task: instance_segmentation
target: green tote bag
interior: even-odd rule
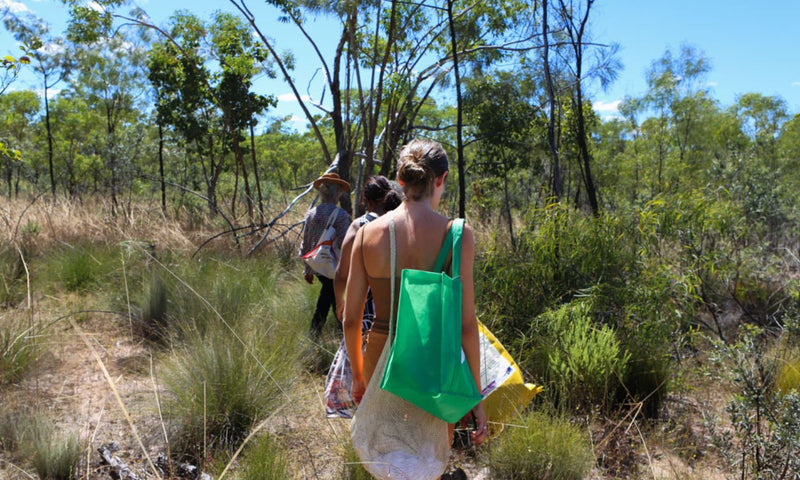
[[[438,257],[434,271],[404,269],[401,274],[395,335],[381,382],[381,388],[395,394],[448,423],[456,423],[481,401],[482,397],[476,385],[461,346],[462,289],[460,275],[460,260],[463,219],[456,219],[452,224]],[[452,277],[441,271],[452,246]]]

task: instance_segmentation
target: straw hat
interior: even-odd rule
[[[334,184],[338,185],[342,190],[349,191],[350,187],[350,184],[344,180],[340,178],[338,174],[334,173],[327,173],[316,179],[313,183],[313,187],[317,190],[322,183],[327,183]]]

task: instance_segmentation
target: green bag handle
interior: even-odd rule
[[[464,219],[458,218],[453,221],[440,251],[433,271],[438,273],[442,271],[451,245],[453,253],[452,258],[452,273],[451,277],[455,278],[460,275],[460,267],[461,245],[462,235],[463,231]]]
[[[454,278],[460,275],[461,242],[462,238],[464,219],[459,218],[453,221],[438,256],[434,269],[435,272],[441,272],[452,244],[453,255],[452,256],[452,277]],[[392,342],[394,330],[394,325],[396,321],[395,315],[396,259],[397,252],[396,247],[396,231],[394,219],[390,218],[390,277],[391,293],[388,341]]]

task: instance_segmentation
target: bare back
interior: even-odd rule
[[[361,251],[364,267],[375,302],[377,329],[388,328],[388,320],[390,315],[391,273],[390,239],[389,226],[391,219],[395,221],[397,248],[397,267],[396,274],[399,280],[401,270],[408,268],[430,271],[434,269],[439,252],[446,236],[449,219],[435,212],[409,211],[404,203],[398,209],[385,215],[365,226],[361,246]]]

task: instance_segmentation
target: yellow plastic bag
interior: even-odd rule
[[[487,418],[490,423],[490,432],[494,435],[502,431],[502,425],[506,423],[514,416],[520,413],[542,389],[543,387],[524,382],[520,368],[503,346],[486,326],[479,322],[481,359],[481,392],[484,396],[483,404]]]

